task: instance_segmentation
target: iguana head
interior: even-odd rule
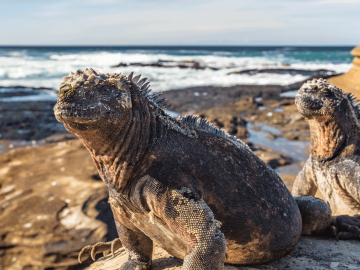
[[[330,84],[326,80],[320,79],[314,79],[304,84],[299,90],[295,98],[295,102],[300,113],[309,119],[310,130],[311,134],[311,147],[312,155],[321,160],[328,160],[340,154],[348,155],[357,151],[359,138],[360,137],[358,116],[360,115],[357,104],[358,100],[354,100],[353,94],[347,94],[335,86]]]
[[[327,81],[322,79],[314,79],[302,85],[296,95],[295,100],[297,107],[301,114],[310,119],[317,116],[327,115],[331,115],[335,113],[336,108],[338,108],[341,102],[342,102],[346,99],[346,95],[339,89],[335,86],[327,83]]]
[[[74,73],[70,72],[69,76],[65,76],[60,86],[58,100],[54,108],[54,112],[57,120],[63,123],[68,130],[75,133],[82,130],[90,130],[99,129],[99,127],[108,124],[116,124],[126,122],[131,116],[131,111],[133,106],[132,93],[137,91],[142,93],[148,89],[147,77],[139,81],[139,76],[132,77],[132,73],[127,77],[120,74],[103,74],[90,68],[84,71],[78,70]]]

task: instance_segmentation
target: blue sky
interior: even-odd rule
[[[130,0],[126,1],[118,0],[62,0],[0,0],[0,45],[360,45],[360,0],[235,0],[166,0]]]

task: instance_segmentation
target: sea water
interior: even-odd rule
[[[184,46],[161,46],[141,47],[121,46],[117,47],[111,46],[93,47],[0,47],[0,87],[16,86],[29,87],[45,87],[57,90],[62,77],[68,75],[70,71],[74,72],[78,69],[92,68],[107,73],[121,72],[125,76],[132,71],[136,74],[141,74],[150,79],[152,88],[154,92],[200,86],[229,86],[242,84],[261,85],[271,84],[286,85],[304,80],[308,77],[301,74],[279,74],[261,73],[253,75],[246,74],[238,75],[229,75],[230,72],[251,69],[278,68],[288,68],[309,70],[324,69],[335,71],[339,73],[346,72],[351,68],[352,56],[348,53],[353,47],[287,47],[283,46],[273,47],[238,47],[228,46],[224,47]],[[167,61],[197,61],[211,68],[201,70],[174,68],[132,66],[112,68],[112,66],[122,63],[128,64],[133,63],[153,63],[160,60]],[[44,93],[40,98],[46,98]]]

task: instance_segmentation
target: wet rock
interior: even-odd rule
[[[228,133],[237,137],[241,139],[245,139],[249,137],[249,133],[246,128],[246,122],[241,116],[236,114],[231,108],[215,107],[210,109],[202,111],[198,115],[201,117],[205,118],[215,125],[221,129],[223,129]]]
[[[158,60],[160,61],[149,63],[119,63],[118,65],[112,66],[113,68],[120,67],[136,66],[139,67],[150,67],[171,68],[175,68],[175,67],[183,69],[188,69],[203,70],[205,69],[218,70],[218,68],[210,66],[205,63],[192,60],[184,61],[176,61]]]
[[[168,110],[175,111],[181,114],[191,114],[198,113],[206,109],[219,106],[228,102],[236,102],[240,100],[246,100],[251,97],[254,98],[260,97],[264,100],[270,99],[277,100],[281,100],[280,94],[283,89],[283,86],[273,85],[260,86],[254,85],[236,85],[238,86],[226,87],[217,87],[209,86],[188,88],[181,90],[165,91],[162,96],[168,100],[168,105],[166,106]]]
[[[274,134],[270,133],[269,132],[268,138],[272,140],[276,140],[274,139],[278,138],[278,136]]]
[[[280,74],[288,74],[295,75],[300,74],[306,76],[316,77],[333,76],[337,74],[335,71],[323,69],[315,70],[303,70],[299,69],[283,68],[266,68],[262,69],[256,69],[237,71],[229,73],[229,75],[233,74],[237,74],[239,75],[244,74],[253,75],[261,73]]]
[[[261,160],[268,164],[270,167],[274,169],[278,167],[287,165],[293,163],[293,161],[291,158],[281,154],[278,152],[266,147],[256,146],[252,149],[254,153],[254,154],[258,156]]]
[[[40,140],[57,133],[67,133],[67,132],[62,123],[57,122],[54,116],[53,109],[55,102],[51,101],[38,101],[36,102],[33,101],[29,102],[0,102],[0,139],[17,140]]]

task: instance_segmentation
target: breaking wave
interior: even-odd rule
[[[261,73],[253,75],[244,74],[240,75],[228,75],[229,72],[251,69],[276,68],[282,68],[285,64],[291,68],[308,70],[325,69],[335,71],[339,73],[346,72],[351,68],[351,57],[349,53],[350,48],[336,48],[332,50],[317,48],[316,50],[299,48],[257,48],[225,47],[220,50],[209,47],[200,48],[166,48],[162,47],[146,49],[132,48],[125,49],[117,48],[69,48],[65,47],[51,48],[0,48],[0,86],[44,87],[57,89],[62,77],[68,75],[69,71],[91,67],[106,73],[120,72],[126,75],[132,71],[142,74],[150,79],[153,91],[161,91],[199,86],[230,86],[240,84],[250,84],[261,85],[272,84],[285,85],[304,80],[306,76],[299,74],[273,74]],[[197,61],[211,68],[202,70],[188,69],[183,69],[176,67],[169,68],[142,66],[110,67],[121,63],[127,64],[134,63],[153,63],[159,61]]]

